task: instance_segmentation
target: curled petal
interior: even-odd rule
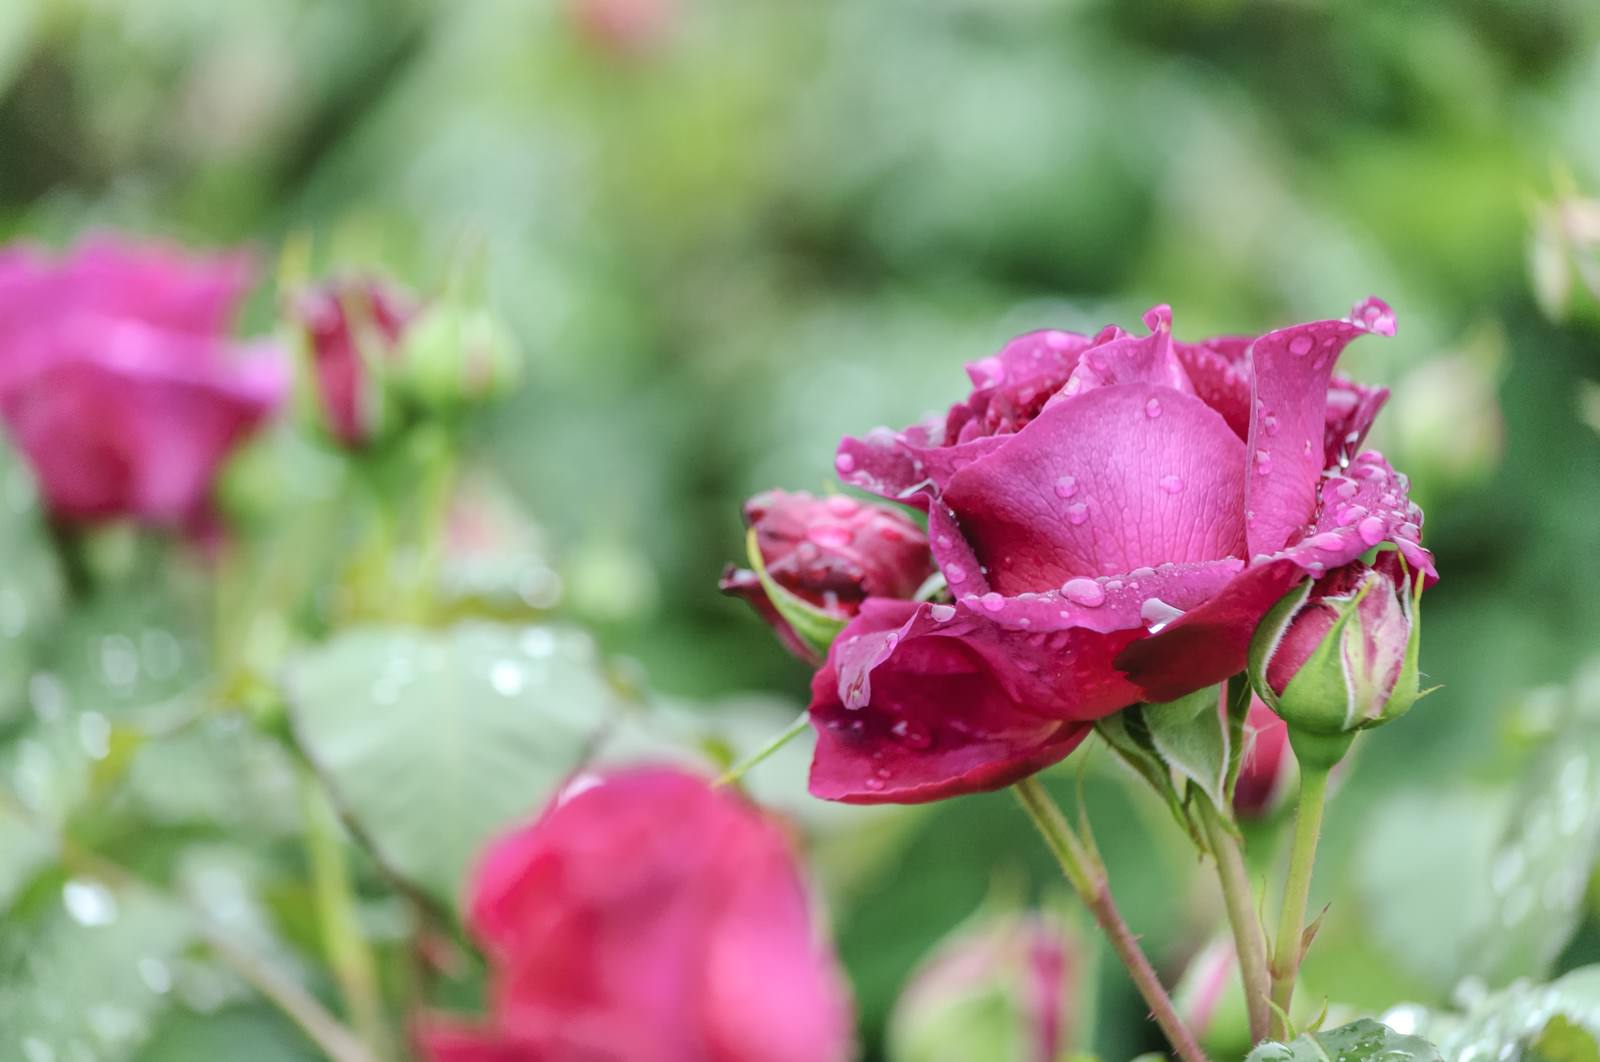
[[[1135,337],[1118,331],[1115,336],[1089,348],[1080,355],[1078,364],[1061,392],[1053,398],[1046,408],[1095,388],[1124,384],[1142,383],[1165,387],[1185,393],[1192,393],[1193,387],[1173,349],[1171,338],[1171,312],[1169,306],[1161,305],[1150,310],[1143,319],[1150,330],[1149,336]]]
[[[1225,336],[1209,339],[1197,344],[1173,343],[1174,353],[1191,382],[1195,394],[1224,418],[1228,425],[1242,440],[1247,438],[1250,419],[1250,384],[1246,356],[1252,337]]]
[[[1250,555],[1275,552],[1313,515],[1319,478],[1325,464],[1327,396],[1333,365],[1348,342],[1369,332],[1390,335],[1394,332],[1394,315],[1382,301],[1373,298],[1355,308],[1349,318],[1298,325],[1264,335],[1251,344],[1252,402],[1249,436],[1250,472],[1247,478],[1246,507],[1249,513],[1247,535]]]
[[[1013,433],[1029,423],[1072,375],[1081,354],[1093,341],[1088,337],[1055,329],[1022,334],[1008,342],[999,354],[967,365],[966,369],[975,389],[966,401],[952,406],[946,419],[944,438],[949,446],[987,436]]]
[[[1391,395],[1387,388],[1365,386],[1335,375],[1331,380],[1327,397],[1324,446],[1325,452],[1325,467],[1334,467],[1348,461],[1360,448],[1377,416]]]
[[[1134,634],[1102,635],[1087,631],[1028,634],[1012,633],[949,605],[872,600],[840,635],[826,665],[813,680],[810,711],[818,742],[811,775],[811,793],[821,798],[856,803],[915,803],[1001,787],[1063,758],[1089,733],[1088,721],[1131,703],[1133,690],[1110,666],[1111,657]]]

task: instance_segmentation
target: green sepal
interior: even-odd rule
[[[1219,686],[1208,686],[1171,702],[1144,705],[1141,711],[1156,754],[1174,772],[1202,791],[1212,804],[1228,818],[1227,776],[1231,758],[1230,725],[1219,709]]]
[[[802,641],[822,658],[826,656],[833,641],[847,623],[847,619],[835,616],[815,606],[787,590],[770,577],[760,552],[757,533],[752,527],[747,534],[747,554],[751,568],[756,574],[769,600],[780,615]]]
[[[1289,742],[1302,771],[1313,770],[1330,770],[1345,756],[1359,731],[1344,731],[1332,733],[1307,730],[1290,721],[1287,728]]]
[[[1279,699],[1267,683],[1266,672],[1268,659],[1285,632],[1291,619],[1308,598],[1314,584],[1312,579],[1306,578],[1296,587],[1287,592],[1268,612],[1259,623],[1250,643],[1247,660],[1247,673],[1256,694],[1276,712],[1279,708]]]

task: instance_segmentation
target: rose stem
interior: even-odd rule
[[[1302,766],[1294,839],[1272,963],[1272,999],[1278,1009],[1273,1020],[1275,1035],[1285,1039],[1290,1032],[1285,1026],[1303,951],[1301,940],[1313,868],[1326,798],[1328,770]]]
[[[1177,1014],[1171,1000],[1112,899],[1104,867],[1084,845],[1036,777],[1029,777],[1015,784],[1014,791],[1024,810],[1028,813],[1067,878],[1100,925],[1178,1056],[1186,1062],[1206,1062],[1206,1057]]]
[[[746,773],[775,753],[792,739],[806,730],[809,724],[809,711],[802,711],[796,719],[785,729],[748,757],[732,766],[716,780],[715,785],[720,786],[738,783]]]
[[[1215,858],[1218,880],[1230,921],[1244,989],[1252,1042],[1257,1043],[1269,1036],[1271,1016],[1268,1001],[1270,986],[1265,935],[1256,913],[1254,896],[1238,839],[1227,827],[1216,810],[1201,793],[1196,801],[1205,832]]]

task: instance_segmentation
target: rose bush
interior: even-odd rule
[[[12,438],[33,467],[47,505],[57,519],[74,523],[128,517],[150,524],[197,529],[207,522],[212,481],[226,456],[273,413],[286,388],[286,367],[277,349],[261,343],[238,343],[229,337],[230,326],[253,275],[244,255],[192,256],[168,246],[101,237],[87,239],[60,260],[28,247],[12,248],[0,256],[0,413]]]
[[[851,1055],[850,1008],[833,955],[819,940],[794,855],[781,829],[736,794],[673,768],[643,767],[574,778],[535,823],[507,834],[489,848],[473,881],[468,919],[492,966],[491,1017],[483,1027],[433,1020],[421,1033],[425,1049],[434,1062],[527,1062],[580,1058],[608,1062],[841,1062]]]
[[[1408,498],[1408,480],[1361,443],[1388,394],[1333,375],[1338,355],[1353,338],[1394,333],[1394,316],[1383,302],[1371,298],[1345,318],[1298,325],[1258,336],[1176,342],[1166,306],[1148,312],[1144,337],[1110,327],[1092,337],[1057,331],[1030,332],[968,368],[974,390],[945,415],[897,432],[883,429],[841,443],[835,464],[844,481],[926,512],[932,553],[954,596],[953,604],[869,602],[839,636],[813,684],[811,710],[819,738],[811,785],[818,797],[856,802],[916,802],[1006,785],[1069,753],[1096,719],[1137,701],[1166,702],[1242,671],[1256,624],[1295,583],[1343,567],[1375,547],[1391,545],[1426,577],[1435,575],[1431,555],[1419,544],[1421,512]]]

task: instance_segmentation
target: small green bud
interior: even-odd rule
[[[501,397],[510,391],[520,379],[522,358],[517,343],[498,318],[485,309],[442,299],[426,308],[411,326],[401,350],[396,378],[399,389],[416,407],[433,412],[450,413]]]

